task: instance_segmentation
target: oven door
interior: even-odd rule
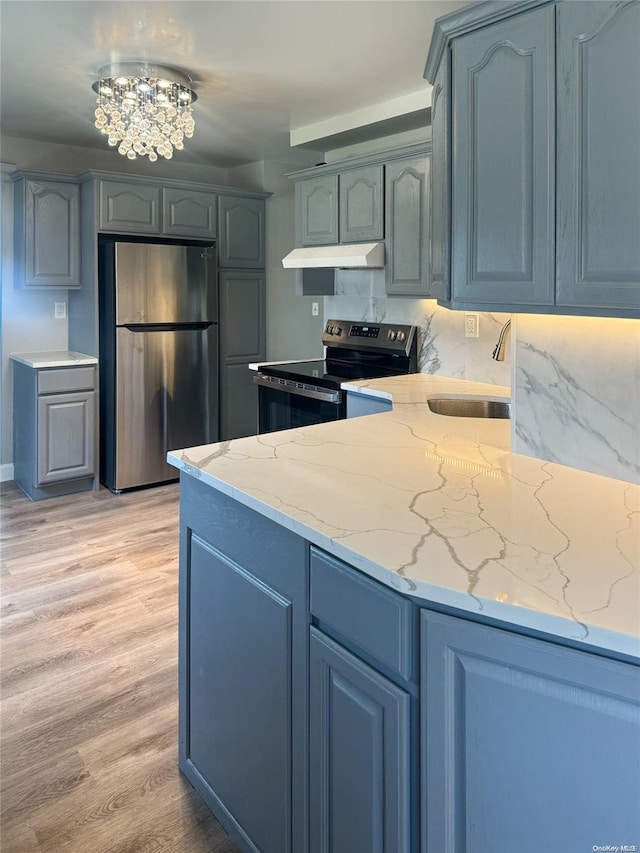
[[[259,392],[258,409],[258,433],[262,434],[337,420],[345,417],[345,412],[342,392],[257,373],[254,377],[254,383],[258,385]]]

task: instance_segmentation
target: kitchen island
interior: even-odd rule
[[[354,383],[350,392],[394,400],[391,412],[175,452],[168,459],[182,470],[181,613],[181,768],[237,840],[248,850],[387,850],[581,850],[600,844],[640,844],[638,817],[640,726],[638,605],[640,597],[639,487],[510,453],[510,421],[444,417],[431,413],[425,400],[452,394],[502,398],[509,389],[421,375]]]

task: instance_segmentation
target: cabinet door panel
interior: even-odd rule
[[[261,268],[265,266],[265,203],[263,199],[232,197],[219,197],[219,230],[218,259],[220,267]]]
[[[222,441],[256,434],[258,421],[258,391],[253,382],[253,371],[249,370],[248,363],[265,360],[266,339],[265,303],[266,299],[265,277],[263,273],[238,270],[220,272],[220,375],[221,400],[220,405],[220,424]]]
[[[254,371],[249,369],[248,363],[232,363],[221,366],[220,387],[221,396],[220,401],[220,433],[221,440],[229,440],[257,434],[258,430],[258,388],[253,382]]]
[[[394,161],[386,165],[386,222],[387,248],[386,271],[386,292],[390,294],[426,296],[429,290],[428,275],[428,243],[429,235],[428,184],[430,172],[430,158],[425,156]]]
[[[450,216],[451,194],[450,165],[451,93],[450,52],[443,57],[437,76],[434,81],[431,110],[432,124],[431,188],[430,197],[429,247],[430,255],[429,271],[430,281],[429,292],[431,296],[445,301],[450,298],[451,286],[450,276],[451,224]]]
[[[216,238],[217,202],[216,194],[187,190],[181,190],[173,188],[163,188],[163,232],[168,235],[195,237],[212,239]]]
[[[454,137],[453,170],[453,299],[459,301],[513,304],[554,304],[554,89],[554,5],[508,19],[455,40],[453,50],[453,115]]]
[[[640,71],[640,5],[636,2],[619,3],[591,2],[587,3],[563,3],[558,6],[558,299],[558,304],[566,305],[640,308],[640,111],[637,106]]]
[[[189,719],[187,756],[227,810],[242,827],[257,849],[266,853],[282,853],[291,850],[291,738],[292,602],[257,578],[247,569],[229,560],[194,535],[190,544],[188,601],[189,635],[188,713]]]
[[[383,213],[382,209],[383,171],[382,165],[375,165],[346,171],[340,175],[340,242],[344,243],[379,240],[383,239]]]
[[[30,287],[45,287],[74,288],[80,286],[80,239],[79,186],[67,183],[26,181],[24,190],[26,194],[24,220],[25,234],[24,285]]]
[[[228,363],[250,362],[264,360],[266,345],[266,321],[265,316],[266,288],[265,275],[261,272],[240,271],[221,271],[219,278],[220,334],[220,349],[221,361]]]
[[[312,627],[310,645],[310,846],[312,853],[404,853],[410,849],[409,769],[410,739],[410,704],[409,695]]]
[[[100,230],[130,233],[160,234],[161,230],[160,219],[160,196],[161,190],[159,186],[144,186],[122,182],[101,181],[99,190]]]
[[[561,853],[591,849],[596,838],[640,839],[640,687],[639,668],[452,617],[423,611],[421,617],[421,684],[423,852],[436,853],[506,851]]]
[[[94,426],[95,420],[95,391],[79,393],[47,395],[38,397],[37,454],[37,485],[91,476],[95,473],[94,455],[95,451]]]
[[[307,179],[296,182],[295,189],[295,208],[298,219],[297,232],[301,246],[313,245],[336,244],[339,238],[338,216],[339,212],[338,187],[338,175],[329,175],[314,179]]]

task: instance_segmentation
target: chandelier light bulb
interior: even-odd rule
[[[99,71],[99,78],[92,87],[96,94],[95,127],[108,137],[108,145],[116,147],[120,154],[132,160],[139,156],[147,156],[151,162],[156,162],[160,156],[166,159],[172,159],[174,149],[180,151],[184,149],[184,139],[193,137],[195,122],[192,114],[197,95],[190,87],[191,79],[179,71],[162,66],[151,67],[138,63],[125,63],[118,66],[107,66]]]

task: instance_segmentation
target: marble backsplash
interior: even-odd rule
[[[491,356],[501,328],[509,314],[480,313],[478,339],[464,337],[464,313],[439,307],[435,301],[384,296],[384,271],[338,271],[336,296],[325,297],[324,317],[413,324],[419,327],[419,371],[507,386],[512,388],[512,448],[518,453],[631,482],[640,481],[640,322],[636,320],[564,316],[514,315],[504,362],[495,362]]]
[[[376,322],[395,322],[415,325],[419,328],[418,347],[419,371],[428,374],[440,374],[456,378],[485,382],[505,386],[511,386],[511,349],[509,340],[504,362],[497,362],[492,359],[492,353],[503,325],[510,315],[483,313],[479,314],[479,338],[466,338],[464,332],[464,312],[456,312],[438,306],[435,300],[395,297],[387,298],[384,292],[384,271],[363,271],[350,270],[337,272],[336,296],[324,297],[324,320],[332,318]]]
[[[515,319],[515,357],[512,390],[515,413],[513,424],[513,448],[516,452],[636,483],[640,478],[640,322],[635,320],[582,317],[552,317],[533,315],[518,315]]]

